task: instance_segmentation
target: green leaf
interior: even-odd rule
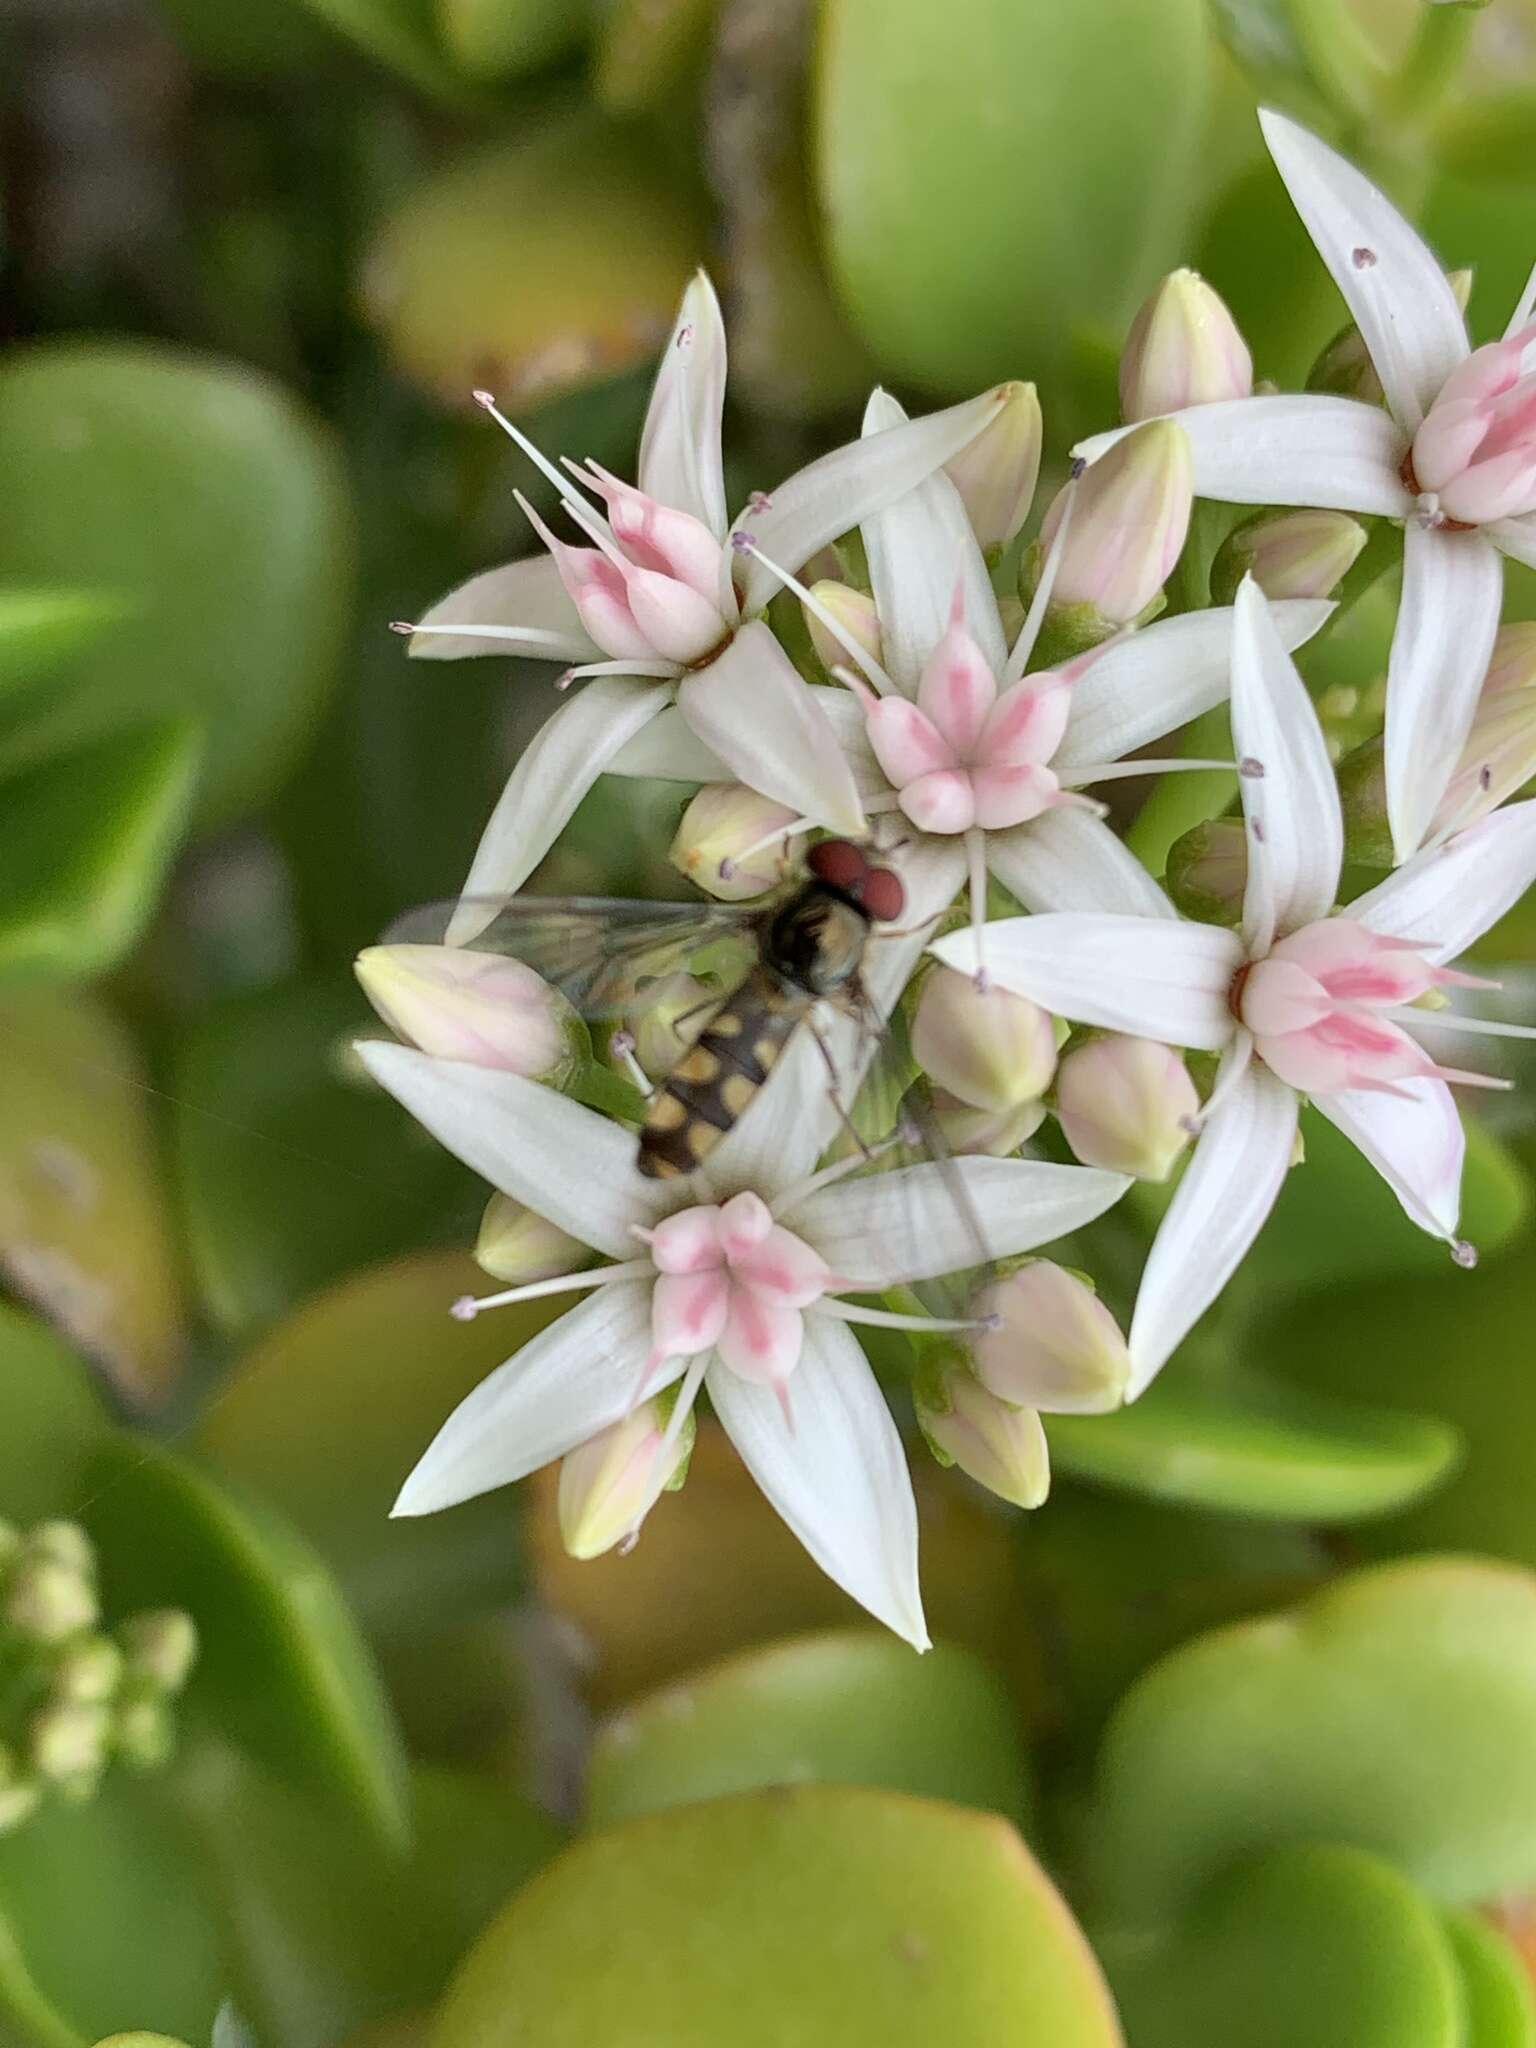
[[[402,368],[445,402],[462,407],[474,386],[492,386],[504,406],[522,412],[561,394],[614,377],[655,355],[669,330],[682,289],[704,248],[697,198],[679,184],[646,131],[578,107],[548,113],[509,141],[500,139],[440,171],[385,222],[369,255],[363,279],[364,306]]]
[[[611,112],[625,114],[649,111],[684,90],[705,63],[719,0],[612,0],[601,15],[594,57],[593,90],[599,102]]]
[[[1444,1914],[1443,1923],[1461,1974],[1461,1985],[1465,2010],[1463,2039],[1467,2048],[1531,2048],[1536,2041],[1536,2006],[1531,1979],[1522,1960],[1508,1940],[1478,1912],[1459,1910]]]
[[[473,78],[498,79],[517,77],[550,65],[580,46],[589,25],[590,0],[436,0],[437,25],[442,42],[456,65]]]
[[[154,909],[165,877],[187,827],[202,750],[198,729],[180,722],[124,733],[52,759],[0,784],[0,981],[89,979],[114,967],[138,940]]]
[[[1194,1371],[1194,1346],[1175,1359],[1149,1392],[1125,1410],[1099,1417],[1051,1417],[1049,1434],[1053,1463],[1061,1471],[1169,1501],[1246,1514],[1338,1522],[1378,1515],[1413,1501],[1438,1484],[1457,1463],[1461,1442],[1455,1429],[1436,1420],[1302,1390],[1232,1365],[1203,1376]]]
[[[85,1479],[91,1458],[110,1427],[106,1412],[89,1371],[67,1345],[44,1324],[0,1302],[0,1518],[20,1524],[70,1515],[85,1495]]]
[[[1463,2029],[1459,1971],[1452,1946],[1435,1908],[1389,1864],[1354,1847],[1308,1845],[1279,1850],[1224,1876],[1200,1895],[1174,1933],[1161,1942],[1142,1945],[1117,1963],[1112,1939],[1106,1946],[1107,1963],[1135,2048],[1177,2048],[1229,2039],[1238,2014],[1246,2048],[1473,2048]]]
[[[90,1468],[91,1496],[79,1512],[100,1553],[105,1606],[111,1615],[172,1605],[190,1612],[199,1630],[200,1654],[186,1698],[190,1710],[289,1780],[304,1787],[315,1806],[370,1831],[387,1853],[400,1847],[408,1832],[404,1763],[398,1735],[371,1658],[335,1585],[316,1553],[264,1503],[239,1493],[162,1447],[124,1432],[110,1439]]]
[[[961,0],[941,8],[926,0],[830,0],[822,15],[814,124],[817,176],[831,271],[849,314],[880,368],[947,395],[1020,374],[1059,386],[1071,330],[1099,326],[1118,331],[1161,272],[1177,262],[1205,111],[1208,47],[1199,0],[1079,0],[1071,7],[1002,0]]]
[[[1106,1924],[1131,1934],[1183,1915],[1211,1879],[1267,1849],[1310,1841],[1338,1841],[1386,1857],[1437,1901],[1455,1905],[1526,1889],[1536,1878],[1536,1579],[1524,1571],[1471,1559],[1424,1559],[1354,1572],[1287,1613],[1223,1629],[1175,1652],[1138,1681],[1110,1724],[1101,1755],[1091,1846],[1097,1900]]]
[[[1536,95],[1528,84],[1521,84],[1476,97],[1462,94],[1452,99],[1435,129],[1435,156],[1442,169],[1456,178],[1528,189],[1536,178],[1530,143],[1536,128]]]
[[[351,1039],[370,1030],[366,1000],[350,980],[298,983],[213,1005],[198,1019],[174,1061],[172,1131],[193,1270],[209,1312],[224,1331],[246,1336],[276,1320],[302,1298],[341,1274],[432,1239],[471,1237],[483,1198],[479,1185],[362,1075],[347,1072]]]
[[[953,2048],[1112,2048],[1121,2037],[1095,1961],[1064,1905],[1011,1827],[999,1818],[887,1792],[819,1786],[747,1794],[655,1814],[578,1842],[514,1899],[468,1957],[439,2010],[436,2048],[703,2048],[782,2048],[786,2042]]]
[[[160,1402],[171,1392],[181,1370],[183,1341],[179,1282],[149,1101],[136,1049],[111,1013],[92,998],[36,992],[0,999],[0,1263],[11,1285],[66,1331],[76,1345],[101,1364],[127,1399],[144,1406]]]
[[[438,38],[433,0],[306,0],[315,15],[368,54],[426,92],[452,101],[466,98],[466,86],[448,59]]]
[[[447,1316],[453,1300],[486,1287],[485,1275],[462,1253],[428,1253],[353,1276],[317,1298],[271,1332],[246,1355],[199,1426],[197,1448],[220,1470],[271,1499],[320,1550],[374,1630],[409,1638],[430,1625],[509,1601],[520,1588],[513,1496],[500,1492],[428,1517],[391,1520],[389,1511],[404,1479],[457,1402],[522,1343],[569,1306],[563,1299],[532,1302],[463,1324]]]
[[[132,613],[132,603],[114,593],[69,587],[0,587],[0,695],[48,676],[57,666],[86,649]]]
[[[51,1806],[13,1834],[0,1839],[0,2037],[17,2048],[81,2048],[127,2021],[206,2043],[221,1994],[222,1962],[184,1833],[153,1783],[112,1776],[87,1806]]]
[[[0,578],[39,584],[84,583],[120,594],[136,613],[74,660],[45,700],[0,701],[0,773],[38,762],[93,738],[159,717],[189,718],[207,729],[199,814],[202,824],[223,821],[270,796],[304,744],[332,675],[349,607],[351,527],[345,488],[331,443],[285,392],[251,370],[171,349],[93,341],[51,342],[12,355],[0,375],[0,469],[8,483],[0,511]]]
[[[714,1665],[622,1710],[597,1730],[587,1782],[587,1824],[599,1827],[686,1802],[769,1785],[804,1781],[888,1787],[997,1811],[1023,1825],[1030,1797],[1015,1708],[996,1675],[974,1654],[943,1643],[921,1658],[890,1636],[861,1630],[814,1634],[764,1646]]]

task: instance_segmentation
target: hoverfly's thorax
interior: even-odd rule
[[[818,997],[834,993],[848,984],[859,971],[870,929],[870,920],[862,910],[835,891],[814,882],[802,889],[777,915],[767,935],[763,957],[774,970],[798,988]]]

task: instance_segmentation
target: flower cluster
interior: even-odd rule
[[[1504,556],[1536,565],[1536,324],[1529,289],[1503,340],[1471,350],[1456,288],[1410,226],[1356,170],[1290,120],[1262,117],[1273,160],[1355,319],[1305,394],[1255,392],[1251,354],[1222,300],[1191,271],[1174,273],[1135,318],[1121,364],[1122,427],[1081,444],[1033,539],[1026,538],[1044,442],[1035,388],[1015,383],[917,420],[877,390],[858,438],[727,517],[721,453],[726,337],[708,280],[691,284],[659,370],[632,485],[595,464],[553,464],[486,398],[482,402],[553,485],[577,542],[527,512],[547,552],[474,578],[409,629],[418,656],[510,653],[561,664],[574,692],[522,754],[484,836],[445,947],[380,947],[363,957],[364,985],[405,1042],[360,1048],[377,1081],[495,1188],[479,1257],[508,1287],[458,1313],[570,1292],[584,1298],[528,1340],[451,1415],[404,1486],[396,1512],[429,1513],[563,1459],[558,1504],[566,1546],[583,1558],[631,1542],[663,1492],[684,1482],[700,1392],[774,1506],[830,1576],[913,1644],[925,1644],[907,1450],[858,1329],[906,1332],[916,1425],[932,1451],[1005,1499],[1034,1507],[1049,1488],[1043,1413],[1099,1413],[1140,1396],[1230,1281],[1299,1159],[1298,1114],[1308,1102],[1365,1154],[1415,1223],[1473,1262],[1457,1231],[1464,1132],[1453,1086],[1499,1085],[1442,1057],[1456,1031],[1519,1031],[1465,1014],[1464,992],[1489,985],[1452,964],[1536,880],[1536,802],[1506,802],[1536,767],[1532,627],[1499,628]],[[684,963],[592,1060],[562,974],[478,950],[500,899],[520,889],[601,773],[693,784],[671,859],[720,904],[761,899],[821,832],[873,841],[902,882],[901,917],[872,925],[861,982],[894,1033],[954,1158],[918,1160],[902,1106],[852,1143],[847,1108],[869,1049],[867,1021],[833,1013],[800,1030],[692,1175],[658,1180],[639,1170],[634,1123],[718,995]],[[1294,653],[1328,628],[1340,582],[1390,566],[1400,527],[1402,584],[1380,735],[1337,771]],[[1079,1268],[1081,1234],[1133,1184],[1176,1174],[1124,1331]],[[1120,795],[1182,769],[1220,790],[1163,882],[1139,856]],[[1394,872],[1363,891],[1352,862],[1372,836]],[[1199,758],[1212,713],[1230,720],[1230,752]]]

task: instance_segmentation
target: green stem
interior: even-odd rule
[[[1455,85],[1468,47],[1474,20],[1474,10],[1468,6],[1424,5],[1418,31],[1403,64],[1382,86],[1377,95],[1378,121],[1425,126]]]
[[[1398,566],[1401,551],[1400,528],[1391,521],[1383,519],[1376,523],[1365,546],[1338,587],[1334,610],[1302,650],[1303,660],[1307,652],[1323,643],[1382,578]]]
[[[1315,87],[1346,122],[1357,122],[1368,118],[1386,82],[1379,52],[1362,27],[1338,0],[1287,0],[1286,10],[1292,31]]]
[[[1164,874],[1169,849],[1184,833],[1226,811],[1238,786],[1235,771],[1206,769],[1161,776],[1126,835],[1127,845],[1155,877]],[[1231,750],[1230,718],[1225,704],[1202,715],[1186,727],[1181,752],[1190,757],[1220,755]]]

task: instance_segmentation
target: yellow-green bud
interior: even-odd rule
[[[143,1771],[158,1769],[170,1759],[174,1746],[174,1722],[163,1694],[149,1685],[127,1693],[117,1704],[112,1716],[109,1735],[111,1751],[131,1769]]]
[[[60,1519],[34,1525],[24,1537],[24,1550],[29,1557],[46,1558],[86,1579],[94,1580],[97,1567],[94,1547],[87,1533],[78,1523]]]
[[[878,662],[883,657],[881,628],[873,598],[851,586],[834,580],[823,580],[810,585],[810,594],[822,613],[830,614],[847,638]],[[831,632],[816,608],[802,603],[803,616],[817,656],[829,673],[836,667],[854,665],[849,649]]]
[[[1174,419],[1155,419],[1138,426],[1110,446],[1068,489],[1075,492],[1071,521],[1053,585],[1048,615],[1071,614],[1073,640],[1093,644],[1084,620],[1096,620],[1099,639],[1140,618],[1159,598],[1184,546],[1193,502],[1193,461],[1188,438]],[[1065,489],[1053,502],[1026,567],[1032,580],[1038,581],[1068,502]]]
[[[1433,822],[1430,835],[1462,829],[1499,806],[1536,775],[1536,621],[1520,621],[1502,627],[1497,634],[1472,725],[1462,756]]]
[[[484,1212],[474,1257],[485,1271],[509,1285],[518,1286],[575,1272],[591,1260],[590,1249],[527,1207],[498,1192],[491,1197]]]
[[[1017,1153],[1035,1134],[1047,1114],[1044,1102],[1036,1098],[1001,1112],[975,1107],[935,1089],[931,1108],[949,1151],[957,1156],[977,1155],[1007,1158]]]
[[[1055,1073],[1057,1048],[1053,1018],[1029,999],[995,987],[978,990],[974,976],[941,965],[925,976],[911,1025],[911,1050],[920,1067],[950,1095],[975,1108],[995,1112],[1009,1111],[1043,1094]]]
[[[1020,1507],[1033,1508],[1043,1503],[1049,1492],[1049,1456],[1043,1425],[1035,1409],[1016,1406],[992,1394],[967,1367],[958,1366],[920,1385],[914,1397],[917,1420],[925,1438],[942,1464],[955,1465],[993,1494]]]
[[[1041,410],[1035,384],[1013,381],[1004,387],[1005,402],[981,433],[944,467],[959,493],[974,533],[983,550],[1005,547],[1023,529],[1035,491],[1041,458],[1043,431]]]
[[[1241,820],[1221,818],[1203,822],[1178,838],[1167,853],[1166,887],[1177,908],[1195,920],[1235,927],[1241,922],[1247,875],[1247,840]]]
[[[1193,1135],[1200,1100],[1180,1054],[1164,1044],[1136,1037],[1106,1033],[1070,1051],[1060,1063],[1056,1091],[1056,1113],[1072,1151],[1082,1163],[1154,1181],[1165,1180]]]
[[[1245,575],[1250,574],[1270,601],[1329,597],[1366,545],[1367,533],[1359,521],[1340,511],[1302,509],[1258,515],[1238,525],[1219,549],[1211,569],[1210,586],[1213,602],[1223,605],[1231,603]]]
[[[181,1610],[169,1609],[137,1613],[122,1625],[118,1632],[130,1679],[143,1681],[165,1695],[182,1690],[195,1663],[198,1646],[197,1629],[190,1616]]]
[[[99,1702],[112,1698],[123,1676],[124,1658],[117,1645],[104,1636],[90,1635],[65,1645],[53,1668],[52,1684],[55,1696],[84,1702]]]
[[[673,1402],[658,1396],[572,1451],[561,1462],[557,1493],[557,1509],[563,1545],[570,1556],[588,1561],[631,1539],[662,1492],[681,1481],[692,1447],[696,1427],[690,1412],[673,1444],[667,1444],[667,1426]]]
[[[29,1723],[29,1764],[39,1776],[59,1786],[95,1779],[104,1766],[111,1716],[109,1708],[102,1702],[57,1701],[39,1710]]]
[[[585,1033],[569,1001],[523,961],[466,948],[430,945],[385,945],[364,950],[355,964],[356,975],[380,1016],[406,1041],[436,1057],[500,1069],[557,1086],[562,1085],[585,1050]]]
[[[5,1598],[5,1618],[17,1632],[40,1643],[60,1642],[79,1631],[95,1627],[100,1612],[94,1584],[78,1571],[51,1557],[25,1555],[12,1579]]]
[[[778,886],[796,863],[804,844],[804,833],[791,835],[787,829],[795,823],[796,813],[737,782],[703,784],[686,807],[669,851],[671,864],[706,892],[722,901],[744,901]]]
[[[1130,1374],[1130,1355],[1117,1323],[1083,1279],[1049,1260],[1032,1260],[984,1291],[973,1306],[976,1316],[995,1319],[992,1326],[971,1332],[967,1340],[978,1378],[992,1393],[1009,1402],[1055,1413],[1085,1414],[1106,1412],[1122,1404]]]
[[[1182,268],[1165,277],[1134,318],[1121,359],[1119,381],[1122,415],[1130,423],[1200,404],[1249,397],[1253,387],[1252,357],[1225,302],[1195,271]]]

